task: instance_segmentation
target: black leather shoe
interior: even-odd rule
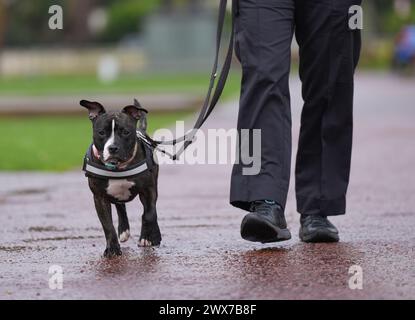
[[[326,216],[316,215],[302,215],[300,220],[301,226],[299,234],[301,240],[304,242],[316,243],[321,242],[339,242],[339,234],[337,228],[328,220]]]
[[[277,203],[268,203],[264,201],[256,201],[251,204],[251,212],[245,216],[241,224],[241,235],[243,239],[255,242],[268,243],[288,240],[291,238],[291,234],[287,227],[286,221],[284,215],[283,209]]]

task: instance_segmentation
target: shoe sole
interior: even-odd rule
[[[284,241],[291,239],[291,232],[287,229],[282,229],[263,219],[261,219],[255,215],[248,214],[243,220],[241,224],[241,234],[242,238],[248,241],[255,242],[268,243]]]
[[[339,235],[336,233],[319,230],[316,231],[312,233],[307,234],[303,234],[300,228],[299,238],[300,236],[301,241],[308,243],[327,243],[338,242],[339,240]]]

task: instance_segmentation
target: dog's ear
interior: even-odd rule
[[[138,126],[141,131],[145,132],[147,128],[147,115],[148,111],[145,109],[141,107],[141,106],[135,98],[134,103],[134,105],[130,105],[123,108],[123,112],[129,115],[138,121]]]
[[[106,112],[104,108],[100,103],[96,102],[92,102],[85,100],[81,100],[79,104],[89,110],[89,119],[92,120],[93,120],[98,116],[105,113]]]

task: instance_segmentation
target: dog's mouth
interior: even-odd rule
[[[122,163],[123,161],[121,159],[112,157],[104,162],[105,166],[109,168],[114,169],[118,168]]]
[[[121,161],[118,159],[111,159],[106,162],[109,164],[114,165],[118,165]]]
[[[112,155],[106,159],[105,159],[102,151],[98,151],[94,144],[93,146],[93,152],[94,156],[98,159],[109,169],[113,170],[117,169],[121,169],[129,162],[128,158],[127,160],[123,159],[119,156],[115,155]]]
[[[115,157],[111,157],[106,161],[104,161],[104,165],[108,168],[112,170],[121,169],[125,169],[126,165],[127,166],[129,162],[128,158],[127,160]]]
[[[105,166],[106,167],[111,170],[121,169],[125,169],[131,161],[132,161],[136,154],[137,148],[137,143],[136,145],[133,154],[130,158],[126,159],[125,159],[119,155],[111,154],[106,160],[103,153],[104,152],[98,150],[95,146],[94,144],[93,148],[93,153],[97,159],[99,159]]]

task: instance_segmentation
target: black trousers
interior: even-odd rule
[[[243,163],[235,164],[232,173],[230,201],[233,206],[248,210],[250,202],[257,200],[274,200],[285,208],[289,184],[292,147],[289,81],[291,46],[294,33],[300,48],[300,74],[304,104],[302,112],[300,136],[295,170],[297,210],[302,214],[340,215],[346,212],[346,194],[349,180],[352,144],[353,118],[353,84],[354,72],[359,59],[361,44],[360,31],[349,29],[349,8],[353,5],[360,5],[362,0],[236,0],[237,5],[236,20],[236,53],[243,70],[238,129],[261,129],[261,169],[258,175],[243,175]]]

